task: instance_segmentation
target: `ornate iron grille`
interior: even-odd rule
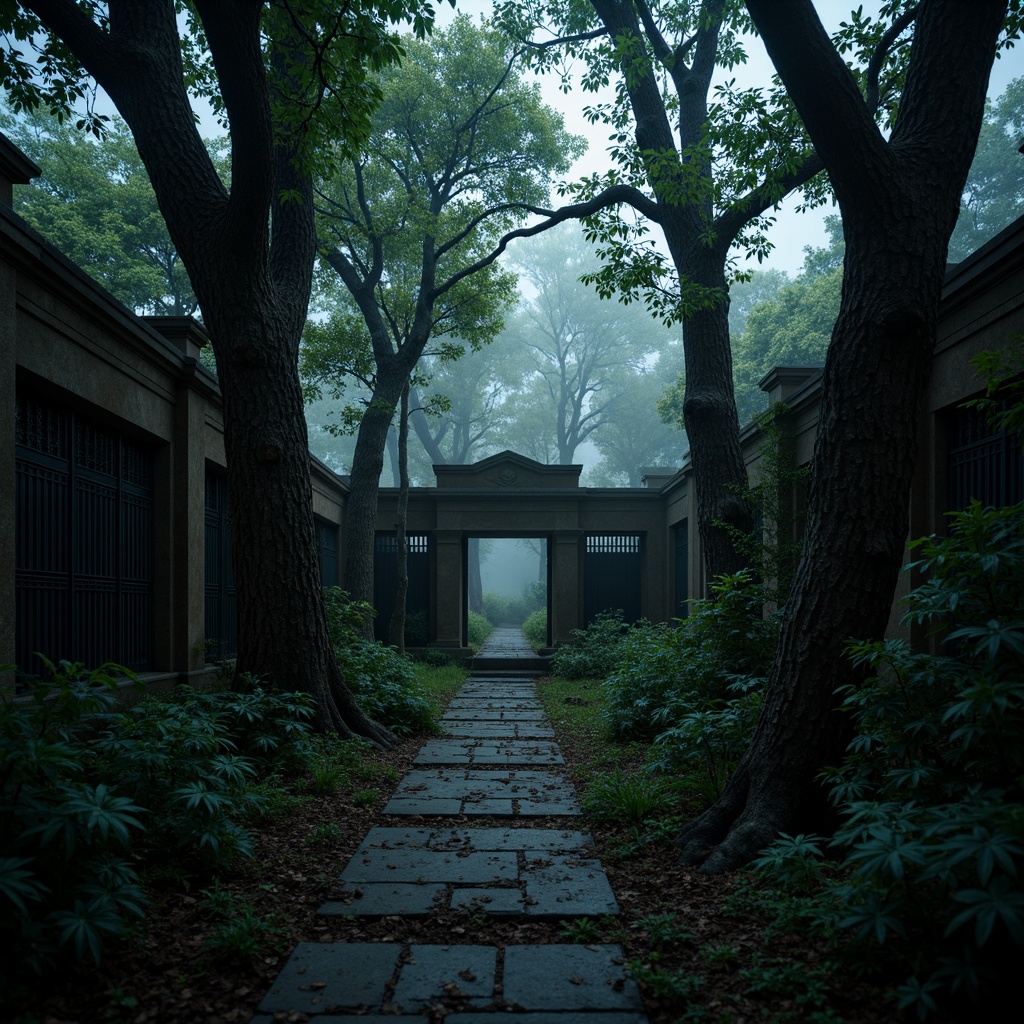
[[[19,391],[16,397],[16,660],[22,671],[37,672],[42,668],[37,652],[53,660],[62,658],[94,666],[112,660],[139,672],[152,667],[154,548],[153,519],[153,458],[151,449],[78,414]]]
[[[237,606],[232,557],[232,542],[227,477],[207,469],[205,481],[205,587],[204,622],[206,646],[205,655],[208,663],[236,656],[237,651]]]
[[[406,643],[412,646],[423,646],[429,639],[430,577],[430,557],[429,534],[407,534],[407,565],[409,581],[406,604]],[[374,558],[374,606],[377,612],[374,622],[375,637],[383,642],[387,641],[391,618],[394,611],[397,592],[397,539],[395,534],[376,534]]]
[[[948,419],[948,509],[954,511],[967,508],[972,500],[979,500],[983,505],[996,507],[1015,504],[1024,500],[1024,465],[1019,442],[1005,433],[994,429],[983,411],[971,408],[957,408]]]
[[[625,622],[633,622],[641,617],[642,534],[590,534],[585,539],[583,582],[584,600],[584,623],[589,624],[600,612],[621,610]]]

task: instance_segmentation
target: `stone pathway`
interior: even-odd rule
[[[618,905],[588,835],[572,829],[572,819],[580,813],[573,786],[557,769],[563,762],[529,676],[537,661],[520,630],[496,630],[473,662],[473,672],[441,720],[446,736],[428,740],[383,812],[396,820],[394,826],[373,828],[341,873],[335,896],[318,910],[327,917],[426,916],[439,909],[460,908],[498,919],[551,919],[618,914]],[[647,1020],[636,983],[626,974],[622,949],[615,945],[446,945],[332,942],[299,944],[260,1004],[251,1024],[270,1024],[275,1020],[307,1019],[325,1024],[349,1020],[375,1024],[645,1024]],[[484,815],[509,819],[508,827],[465,827],[465,818]],[[537,816],[566,818],[566,828],[530,828],[529,819]],[[401,823],[408,815],[418,818],[411,828]],[[455,1001],[460,1011],[445,1011]],[[522,664],[520,674],[508,666]]]

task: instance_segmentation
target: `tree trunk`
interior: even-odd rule
[[[359,425],[350,478],[350,494],[346,510],[346,526],[345,547],[346,553],[345,588],[353,600],[373,603],[374,549],[380,476],[383,466],[387,435],[408,376],[407,372],[394,360],[379,366],[376,388]],[[372,621],[364,625],[364,634],[372,640],[373,632]]]
[[[907,536],[909,495],[915,461],[917,428],[930,369],[946,251],[981,122],[986,85],[1005,4],[999,0],[967,5],[956,0],[924,0],[920,7],[909,69],[898,120],[887,144],[876,130],[850,77],[808,3],[777,5],[771,0],[748,0],[748,7],[832,177],[843,214],[846,243],[842,302],[825,367],[818,427],[809,488],[805,546],[785,609],[779,646],[754,739],[719,801],[681,832],[682,860],[714,873],[743,865],[782,831],[808,827],[825,801],[815,778],[823,765],[838,762],[844,751],[844,718],[837,710],[836,688],[859,678],[843,651],[850,638],[877,639],[884,634]]]
[[[261,5],[238,0],[202,0],[195,5],[213,55],[231,129],[233,174],[230,193],[220,180],[198,132],[186,90],[174,4],[169,2],[142,4],[111,0],[109,25],[102,29],[76,4],[28,4],[106,90],[131,129],[174,244],[187,269],[214,345],[222,391],[238,609],[238,671],[258,674],[272,684],[312,693],[317,701],[316,727],[367,737],[384,745],[394,737],[362,714],[341,679],[329,640],[313,521],[306,428],[297,367],[298,346],[305,317],[316,250],[310,177],[297,169],[295,148],[276,144],[261,33]]]
[[[408,571],[407,530],[409,493],[408,452],[409,424],[409,400],[410,386],[407,378],[400,402],[398,441],[400,491],[398,500],[396,530],[396,560],[397,580],[395,604],[389,628],[389,643],[401,651],[405,652],[405,633],[406,611],[409,578]]]
[[[676,265],[687,268],[689,279],[704,288],[717,290],[724,297],[711,308],[694,312],[682,322],[685,380],[683,411],[693,473],[698,526],[702,547],[706,578],[735,573],[747,566],[749,559],[737,548],[737,537],[750,534],[754,526],[753,512],[747,497],[748,479],[740,440],[733,381],[724,254],[689,241],[689,230],[665,226],[666,238],[682,235],[675,243],[680,253]]]
[[[609,0],[590,0],[612,39],[633,35],[638,45],[627,49],[620,62],[635,119],[637,144],[642,153],[655,154],[647,178],[658,202],[661,223],[681,287],[722,296],[711,308],[689,312],[682,321],[686,386],[684,401],[684,417],[689,445],[706,579],[739,571],[748,561],[737,549],[732,530],[748,534],[753,528],[753,515],[745,497],[747,478],[740,442],[732,376],[725,261],[731,238],[708,239],[712,222],[713,169],[709,160],[694,174],[696,156],[689,156],[689,174],[684,174],[682,164],[670,165],[661,154],[679,152],[655,75],[650,72],[652,60],[634,6]],[[673,71],[679,105],[679,135],[684,147],[704,142],[707,131],[707,98],[716,59],[718,29],[726,6],[719,0],[709,0],[704,9],[705,27],[700,31],[690,65],[679,59]],[[691,196],[697,190],[700,194],[681,202],[679,195]]]

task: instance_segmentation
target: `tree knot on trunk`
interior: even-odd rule
[[[281,449],[278,444],[271,442],[265,442],[257,447],[257,457],[262,462],[271,464],[278,463],[281,459]]]

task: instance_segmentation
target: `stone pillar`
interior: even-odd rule
[[[433,646],[444,648],[464,648],[462,630],[464,594],[463,535],[461,531],[444,530],[434,532],[433,537],[435,552],[432,600],[434,605],[436,634]]]
[[[170,562],[171,621],[170,664],[178,672],[184,673],[202,670],[205,664],[204,640],[205,636],[205,461],[206,399],[186,379],[178,389],[171,460],[170,546],[173,553]]]
[[[581,547],[584,535],[583,530],[560,530],[552,534],[549,553],[551,561],[550,608],[550,633],[552,646],[556,646],[569,640],[571,631],[582,627],[582,599],[580,584],[583,553]]]

